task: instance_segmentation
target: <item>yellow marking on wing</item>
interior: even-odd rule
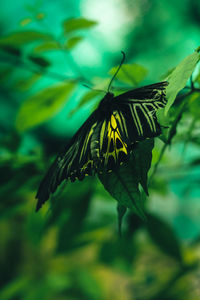
[[[100,135],[100,149],[102,149],[104,136],[105,132],[106,125],[106,121],[104,121],[101,128]]]
[[[117,127],[117,123],[115,118],[112,114],[111,119],[108,123],[108,132],[107,136],[108,140],[107,149],[105,155],[105,163],[108,163],[109,156],[113,156],[115,161],[116,163],[117,161],[119,152],[122,151],[127,155],[128,153],[127,149],[127,145],[122,139],[120,135],[120,133]],[[118,138],[122,145],[123,146],[119,149],[117,149],[117,140]],[[110,150],[111,139],[113,142],[114,148],[112,152]]]
[[[115,118],[114,115],[111,115],[111,121],[110,122],[113,129],[116,129],[117,127],[117,123]]]
[[[93,167],[93,160],[89,159],[88,160],[82,167],[81,170],[84,170],[85,172],[85,170],[91,162],[91,167]]]
[[[136,117],[139,128],[139,135],[143,135],[143,130],[142,125],[138,116],[138,114],[136,108],[137,105],[133,107],[133,109],[135,113],[135,117]]]
[[[121,128],[124,128],[126,136],[128,136],[127,128],[126,125],[126,121],[122,113],[120,116],[119,113],[116,111],[114,112],[115,114],[116,121],[117,119],[120,124]]]
[[[152,116],[149,114],[152,113],[148,111],[148,107],[146,112],[145,110],[144,110],[142,106],[139,107],[146,119],[151,131],[152,131],[152,132],[156,130],[155,126],[153,127],[155,128],[153,128],[151,123],[152,119]],[[154,123],[153,121],[153,125],[155,125]],[[150,120],[151,117],[151,121]]]
[[[87,134],[84,140],[84,141],[80,155],[79,161],[81,161],[82,158],[85,153],[88,146],[88,141],[89,143],[90,138],[92,135],[94,131],[94,127],[95,127],[97,123],[98,122],[94,123],[90,130]]]
[[[130,104],[129,108],[130,107],[132,117],[136,126],[136,128],[139,136],[140,135],[141,135],[140,129],[138,123],[138,117],[137,119],[134,110],[133,112],[133,108]]]

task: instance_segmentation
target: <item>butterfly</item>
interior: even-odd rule
[[[50,167],[40,184],[36,197],[38,200],[36,210],[37,212],[50,196],[65,179],[73,182],[76,180],[83,180],[86,176],[90,176],[96,173],[111,172],[117,168],[124,162],[128,160],[130,154],[137,142],[141,141],[145,139],[155,137],[161,134],[161,127],[157,120],[156,112],[159,108],[163,108],[166,104],[166,89],[168,82],[164,81],[128,91],[117,96],[110,92],[109,89],[113,80],[120,68],[123,62],[122,61],[111,81],[108,88],[108,92],[104,96],[96,110],[92,113],[75,134],[72,138],[70,142],[58,156]],[[123,52],[123,60],[125,57]]]

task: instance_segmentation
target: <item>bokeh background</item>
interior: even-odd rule
[[[200,299],[200,271],[199,267],[200,251],[200,174],[199,103],[189,109],[180,121],[175,138],[165,153],[150,187],[150,196],[145,203],[149,221],[145,223],[129,212],[126,216],[123,225],[123,235],[119,239],[117,227],[116,201],[105,191],[97,177],[88,178],[82,182],[66,183],[51,200],[52,206],[48,203],[37,213],[35,213],[36,202],[35,197],[40,180],[58,151],[67,143],[95,106],[102,95],[88,89],[83,84],[96,88],[106,90],[111,77],[110,70],[120,63],[122,49],[126,54],[126,64],[135,64],[136,83],[131,85],[123,84],[124,89],[160,81],[186,56],[193,52],[200,44],[200,2],[196,0],[170,0],[166,1],[152,0],[103,0],[15,1],[7,0],[0,3],[0,184],[0,299],[28,300],[47,299],[66,300],[91,299],[155,300]],[[163,143],[157,138],[153,156],[153,165],[155,165]],[[75,30],[70,22],[73,17],[88,20]],[[200,83],[200,77],[197,70],[196,86]],[[116,80],[113,85],[113,90],[121,84]],[[200,98],[197,92],[195,101]]]

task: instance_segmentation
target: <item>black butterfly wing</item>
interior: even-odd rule
[[[161,81],[163,82],[153,83],[155,84],[148,85],[135,89],[128,91],[115,97],[116,101],[120,101],[121,100],[123,101],[129,99],[134,99],[143,100],[147,99],[152,100],[159,97],[160,93],[163,92],[165,93],[165,90],[169,83],[166,81]]]
[[[97,124],[98,116],[97,112],[95,110],[91,115],[80,128],[74,136],[71,141],[69,145],[58,155],[41,182],[36,196],[38,200],[36,210],[37,212],[43,204],[47,201],[51,193],[54,193],[57,188],[61,183],[64,179],[69,179],[73,182],[77,179],[81,180],[87,175],[92,175],[93,167],[93,158],[92,160],[90,145],[91,147],[91,138],[93,134],[95,128]]]
[[[161,134],[161,130],[160,125],[157,120],[156,113],[157,110],[165,106],[167,101],[166,100],[165,90],[168,82],[164,81],[159,83],[154,84],[126,92],[114,98],[113,103],[113,114],[117,122],[120,133],[127,145],[131,145],[138,141],[157,136]]]

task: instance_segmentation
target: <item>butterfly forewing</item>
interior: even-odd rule
[[[91,140],[93,133],[95,127],[97,123],[97,115],[95,111],[85,122],[77,132],[72,139],[69,145],[58,155],[41,182],[36,196],[38,199],[36,210],[40,210],[39,209],[45,201],[47,201],[51,193],[54,193],[56,189],[64,179],[69,179],[73,182],[77,179],[82,180],[87,175],[92,175],[94,168],[93,161],[90,148],[91,144]]]
[[[155,84],[151,85],[127,92],[114,98],[115,101],[113,105],[114,112],[113,113],[117,121],[118,125],[120,131],[122,136],[127,143],[129,145],[142,140],[160,135],[161,129],[156,116],[156,111],[160,108],[164,107],[166,103],[165,92],[165,87],[169,83],[165,82]]]
[[[166,81],[162,81],[164,82],[161,82],[145,86],[135,89],[128,91],[115,97],[115,100],[118,102],[128,100],[146,100],[150,102],[154,99],[160,99],[160,95],[162,94],[162,91],[165,95],[165,90],[168,84],[168,82]],[[163,98],[162,101],[164,101],[166,105],[166,100],[166,99]]]

